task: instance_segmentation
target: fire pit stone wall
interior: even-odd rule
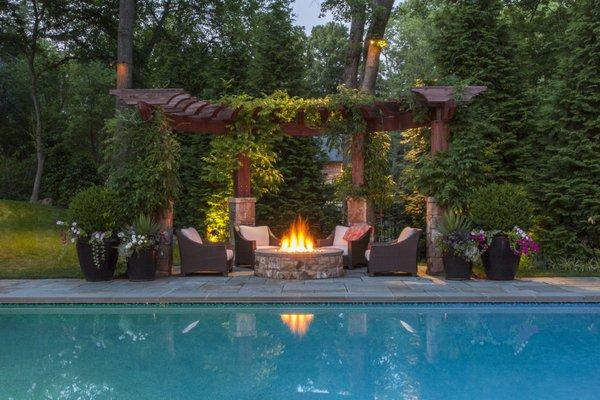
[[[256,265],[255,266],[255,275],[258,276],[273,279],[319,279],[339,277],[344,274],[343,263],[343,254],[341,250],[327,249],[317,249],[312,252],[287,252],[274,249],[257,250],[255,254]]]

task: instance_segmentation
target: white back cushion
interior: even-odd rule
[[[338,245],[342,245],[346,246],[348,245],[347,241],[343,239],[346,233],[349,228],[345,226],[339,226],[339,225],[335,227],[335,228],[333,244],[334,246]]]
[[[187,238],[199,244],[202,244],[202,240],[199,234],[195,228],[184,228],[186,229],[181,229],[181,233]]]
[[[409,237],[413,232],[413,229],[407,227],[402,230],[399,236],[398,241],[402,241]]]
[[[267,226],[250,226],[240,225],[239,227],[241,235],[247,240],[256,242],[256,246],[269,246],[269,231]]]

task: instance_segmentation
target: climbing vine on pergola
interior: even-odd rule
[[[234,135],[242,126],[251,133],[260,128],[261,118],[267,118],[272,124],[277,124],[281,133],[293,136],[316,136],[329,133],[342,122],[361,130],[352,133],[351,147],[352,187],[358,190],[364,183],[364,172],[365,162],[364,151],[366,135],[373,132],[398,131],[421,127],[431,127],[431,154],[447,150],[449,145],[449,122],[459,104],[468,102],[487,89],[483,86],[467,86],[458,93],[452,86],[413,87],[412,93],[430,117],[420,120],[405,98],[381,101],[370,98],[370,102],[345,104],[334,101],[330,98],[314,99],[295,99],[293,106],[266,108],[257,103],[242,100],[220,103],[215,103],[198,99],[181,89],[119,89],[110,91],[122,104],[137,106],[143,119],[149,120],[157,107],[161,109],[172,129],[177,131],[197,134]],[[238,159],[237,168],[233,173],[234,198],[230,200],[230,225],[254,224],[254,202],[251,183],[251,160],[246,153],[231,154]],[[430,196],[427,206],[428,267],[430,272],[441,271],[441,256],[433,244],[433,233],[438,223],[440,208]],[[367,213],[365,199],[348,199],[348,224],[366,223]],[[352,120],[359,123],[352,126]]]

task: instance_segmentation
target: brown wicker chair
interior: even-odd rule
[[[372,243],[369,250],[366,251],[365,256],[368,260],[367,269],[369,276],[373,276],[375,273],[390,272],[405,272],[413,275],[417,275],[417,267],[418,245],[422,230],[408,227],[402,230],[397,240],[391,243]]]
[[[279,248],[279,239],[275,237],[267,226],[260,226],[256,227],[252,226],[241,225],[234,227],[234,239],[235,261],[235,266],[242,266],[254,268],[255,264],[255,260],[254,253],[256,249],[267,248]],[[246,236],[250,236],[248,232],[261,231],[263,237],[257,241],[255,237],[244,237],[244,231],[246,231]]]
[[[233,265],[233,251],[228,249],[226,245],[222,243],[203,243],[201,238],[197,231],[193,228],[187,228],[176,231],[180,253],[181,263],[181,275],[184,276],[192,273],[205,272],[209,272],[222,273],[225,277],[232,271]]]
[[[365,252],[368,248],[371,238],[372,229],[370,229],[357,240],[349,241],[343,240],[343,236],[348,228],[348,227],[339,225],[335,227],[333,232],[326,239],[319,239],[317,242],[317,247],[331,247],[344,250],[343,259],[344,266],[350,269],[361,266],[365,266],[367,263],[365,256]]]

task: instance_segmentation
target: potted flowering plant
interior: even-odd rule
[[[443,260],[446,279],[453,280],[466,280],[470,279],[472,267],[472,263],[478,260],[481,254],[478,241],[473,236],[470,230],[471,222],[464,216],[451,211],[444,213],[441,223],[438,228],[438,234],[436,237],[436,242],[441,248],[443,252]]]
[[[477,237],[482,253],[482,261],[488,279],[499,280],[513,280],[522,255],[527,255],[539,251],[539,246],[525,231],[531,222],[532,207],[524,191],[518,186],[510,184],[491,184],[477,191],[471,205],[471,215],[474,222],[482,228]]]
[[[118,234],[121,241],[119,248],[119,252],[127,261],[127,274],[129,279],[133,281],[143,281],[155,279],[157,261],[157,251],[161,239],[160,228],[158,224],[150,218],[144,215],[139,215],[132,225]]]
[[[119,239],[113,234],[118,228],[122,219],[122,214],[115,193],[105,187],[91,187],[80,192],[74,197],[69,206],[69,222],[57,221],[57,224],[65,229],[62,233],[64,242],[70,241],[76,244],[78,259],[85,279],[89,281],[99,281],[112,280],[118,258],[118,249]]]

